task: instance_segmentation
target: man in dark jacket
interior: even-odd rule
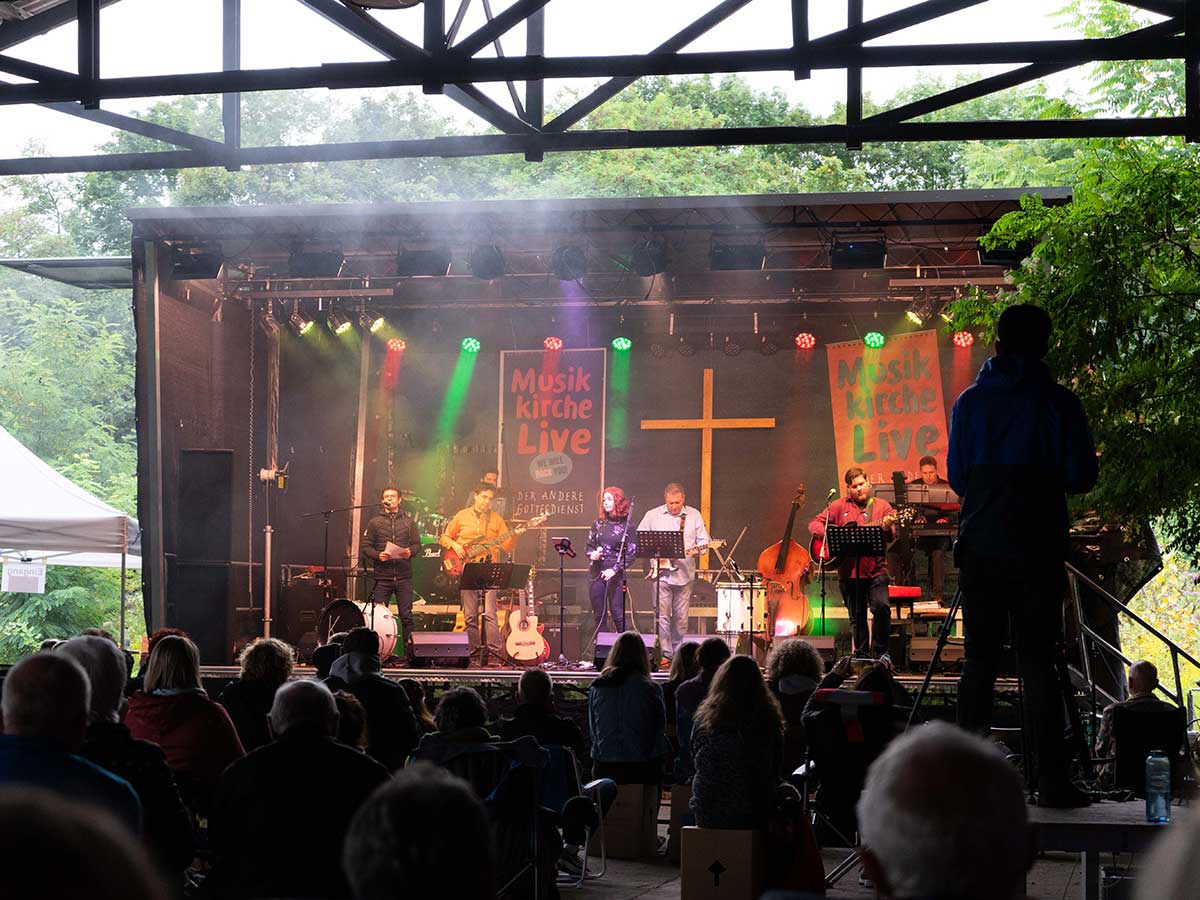
[[[289,682],[277,691],[269,718],[274,740],[231,765],[223,774],[210,820],[210,838],[215,860],[212,873],[213,895],[225,898],[278,897],[347,897],[350,891],[340,865],[342,842],[355,813],[377,787],[388,780],[388,771],[365,754],[335,741],[339,716],[333,695],[321,682],[304,680]],[[316,783],[315,791],[302,788]]]
[[[960,571],[966,639],[963,674],[959,686],[959,724],[971,730],[986,731],[991,721],[994,682],[1005,633],[1011,627],[1021,666],[1025,695],[1033,725],[1032,746],[1037,763],[1039,803],[1052,806],[1083,805],[1088,799],[1069,783],[1062,696],[1054,664],[1060,640],[1069,521],[1065,494],[1088,492],[1098,479],[1098,462],[1083,409],[1074,393],[1056,384],[1044,361],[1051,333],[1050,315],[1035,306],[1017,305],[1005,309],[997,323],[996,355],[985,362],[974,385],[963,392],[954,404],[948,455],[948,474],[951,487],[963,500],[955,558]]]
[[[502,741],[511,741],[523,736],[533,736],[541,746],[556,745],[570,748],[578,760],[583,760],[584,748],[582,734],[576,722],[555,712],[552,697],[552,683],[550,675],[542,669],[530,669],[523,673],[518,684],[518,705],[512,718],[501,719],[498,730]]]
[[[127,676],[124,655],[113,641],[98,636],[80,636],[58,645],[53,652],[72,658],[84,668],[91,685],[89,720],[80,756],[130,783],[142,804],[145,842],[167,874],[177,881],[193,861],[194,845],[191,816],[184,805],[173,774],[160,747],[150,742],[133,738],[129,730],[119,719]]]
[[[343,690],[352,693],[362,704],[366,712],[368,733],[367,753],[393,772],[401,767],[418,742],[417,724],[407,694],[399,684],[381,674],[378,635],[369,628],[361,627],[350,630],[344,641],[342,655],[331,665],[331,674],[324,682],[331,691]]]
[[[395,487],[384,487],[381,498],[383,511],[369,519],[363,536],[362,555],[373,561],[375,581],[371,597],[372,601],[386,606],[395,594],[405,652],[405,662],[412,664],[412,630],[413,574],[412,559],[420,553],[420,536],[419,529],[412,517],[400,509],[400,493]],[[387,553],[389,546],[393,547],[393,553]]]

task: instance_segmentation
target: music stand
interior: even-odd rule
[[[833,525],[826,527],[826,540],[830,556],[856,557],[853,571],[856,576],[860,574],[862,557],[884,557],[886,550],[886,540],[882,526],[850,524],[841,526]],[[858,594],[862,589],[862,577],[856,577],[856,599],[861,605],[862,597]],[[851,623],[851,636],[853,645],[854,623],[852,618]],[[824,608],[822,614],[824,621]]]
[[[637,530],[636,558],[652,560],[657,559],[684,559],[686,555],[683,531],[678,529],[670,530]],[[653,614],[657,616],[659,601],[659,590],[662,571],[656,568],[654,582],[654,603]]]
[[[525,586],[532,566],[507,563],[475,562],[464,564],[459,586],[460,590],[470,590],[482,592],[493,590],[507,590]],[[481,614],[486,621],[487,614],[485,598],[481,598]],[[487,637],[485,629],[479,649],[480,653],[487,645]],[[477,627],[477,623],[466,622],[468,636],[472,627]],[[499,640],[499,623],[495,637]]]

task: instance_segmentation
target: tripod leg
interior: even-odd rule
[[[956,593],[939,632],[938,640],[918,693],[911,710],[906,725],[906,729],[911,728],[916,720],[932,680],[934,669],[938,664],[944,648],[949,639],[957,613],[962,601],[961,587]]]

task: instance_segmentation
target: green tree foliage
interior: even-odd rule
[[[1046,307],[1056,322],[1055,340],[1047,361],[1081,396],[1102,455],[1100,482],[1086,501],[1108,513],[1157,521],[1169,547],[1194,557],[1200,547],[1200,395],[1197,389],[1197,365],[1200,358],[1200,150],[1190,144],[1132,142],[1092,149],[1080,158],[1073,203],[1048,207],[1036,196],[1024,197],[1021,208],[998,221],[985,241],[992,246],[1039,242],[1031,258],[1013,275],[1014,289],[1003,299]],[[980,291],[955,305],[955,326],[992,325],[1002,306]]]

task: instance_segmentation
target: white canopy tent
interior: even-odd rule
[[[60,474],[36,456],[0,426],[0,555],[45,562],[49,564],[122,569],[121,631],[124,644],[124,575],[127,568],[141,568],[141,534],[136,520],[115,509]]]

